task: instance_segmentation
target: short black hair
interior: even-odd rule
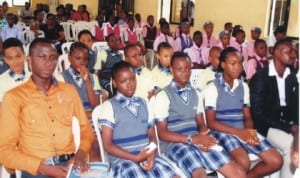
[[[139,47],[135,44],[129,44],[125,46],[124,51],[124,55],[127,56],[128,52],[128,50],[132,49],[130,48],[134,48]]]
[[[196,35],[201,35],[202,37],[202,32],[198,30],[193,33],[193,37],[194,39]]]
[[[283,26],[279,26],[275,29],[274,34],[275,35],[278,33],[286,33],[286,28]]]
[[[254,43],[254,48],[256,48],[258,44],[262,43],[266,44],[266,41],[262,39],[256,39]]]
[[[3,43],[3,48],[2,46],[3,52],[5,55],[5,50],[12,47],[17,47],[21,49],[23,53],[24,51],[23,45],[22,43],[19,39],[15,38],[10,38],[6,39]]]
[[[172,57],[171,60],[171,65],[172,67],[176,60],[178,60],[180,58],[185,58],[189,60],[190,62],[191,60],[189,56],[187,56],[189,55],[183,52],[175,52]]]
[[[133,71],[134,71],[134,70],[133,66],[129,63],[124,61],[120,61],[113,65],[112,70],[112,79],[115,79],[117,75],[121,70],[125,69],[129,69]]]
[[[171,45],[168,43],[166,42],[162,42],[158,45],[157,49],[157,53],[161,53],[159,52],[163,49],[173,49]]]
[[[292,40],[289,38],[284,38],[282,39],[277,41],[274,46],[274,51],[280,46],[283,44],[291,44],[292,46]]]
[[[53,47],[56,51],[56,49],[53,43],[47,38],[36,38],[30,43],[29,50],[29,55],[30,55],[32,54],[32,50],[37,47],[39,43],[44,43],[48,44],[53,45]]]
[[[81,31],[78,33],[78,39],[80,39],[82,35],[87,34],[91,36],[93,40],[93,36],[92,33],[88,30],[85,29]]]
[[[81,42],[75,42],[71,44],[69,54],[73,53],[76,49],[84,49],[88,51],[89,51],[88,47],[84,44]]]
[[[232,26],[232,22],[227,22],[224,24],[224,28],[225,28],[230,25]]]

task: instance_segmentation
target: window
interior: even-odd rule
[[[279,26],[283,26],[287,29],[288,26],[289,14],[291,0],[272,0],[271,5],[270,18],[269,23],[269,27],[268,34],[270,35],[274,32],[278,25]]]
[[[30,2],[30,0],[0,0],[0,4],[1,6],[3,2],[6,1],[8,3],[9,7],[16,6],[24,6],[25,2]]]
[[[179,24],[182,20],[186,19],[190,21],[193,26],[194,16],[195,0],[162,0],[161,3],[161,17],[163,17],[171,23],[174,24]]]

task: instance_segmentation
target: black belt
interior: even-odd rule
[[[69,160],[74,156],[74,153],[70,154],[66,154],[62,155],[49,158],[46,158],[45,160],[45,164],[50,165],[56,165],[67,162]]]

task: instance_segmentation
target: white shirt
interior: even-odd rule
[[[274,61],[270,61],[269,64],[269,76],[275,76],[277,81],[277,86],[279,94],[280,106],[286,106],[285,93],[285,80],[290,73],[290,69],[286,67],[282,77],[279,76],[275,68]]]

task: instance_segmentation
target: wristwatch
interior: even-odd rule
[[[187,144],[192,144],[192,135],[190,133],[187,137]]]

